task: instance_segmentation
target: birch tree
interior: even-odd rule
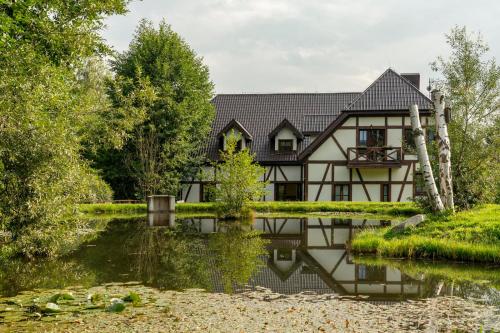
[[[424,133],[421,126],[418,107],[417,105],[410,105],[410,112],[411,124],[414,136],[415,144],[421,169],[423,174],[425,189],[434,211],[444,211],[444,206],[436,186],[430,162],[424,137]]]
[[[439,75],[432,84],[446,95],[447,101],[453,105],[453,115],[448,125],[449,136],[452,143],[451,152],[454,191],[454,204],[457,209],[467,209],[477,204],[491,202],[495,197],[500,201],[500,188],[499,184],[500,174],[499,162],[500,150],[500,67],[490,50],[487,43],[479,33],[472,32],[463,27],[456,27],[452,29],[450,33],[446,35],[446,40],[451,52],[448,57],[440,57],[431,64],[432,69]]]
[[[451,148],[445,116],[445,106],[444,95],[438,90],[433,90],[431,95],[435,111],[435,122],[438,147],[438,155],[439,167],[440,191],[444,205],[447,209],[454,210],[453,188],[451,164]]]

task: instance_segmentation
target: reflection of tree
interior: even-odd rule
[[[11,260],[6,260],[0,261],[0,295],[13,296],[24,290],[30,290],[36,288],[46,288],[51,289],[62,288],[71,285],[80,285],[86,287],[94,286],[96,278],[94,272],[86,270],[84,266],[75,261],[51,260],[30,261],[9,259]]]
[[[246,283],[263,263],[261,256],[267,253],[265,249],[267,242],[261,238],[259,231],[248,231],[239,224],[234,223],[228,224],[222,226],[223,232],[214,233],[210,235],[209,244],[209,248],[213,254],[214,258],[214,262],[221,275],[225,292],[232,293],[234,290],[232,286]]]
[[[132,268],[136,276],[145,283],[167,289],[201,288],[211,290],[211,285],[208,261],[208,256],[203,240],[199,238],[173,230],[162,228],[150,228],[143,226],[143,230],[140,230],[126,245],[133,246],[136,256]]]

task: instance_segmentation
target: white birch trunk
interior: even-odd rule
[[[420,121],[418,107],[417,105],[410,105],[410,115],[412,128],[420,166],[424,178],[425,188],[434,211],[443,211],[444,207],[435,183],[432,170],[430,163],[423,132]]]
[[[444,205],[448,209],[454,210],[453,189],[451,167],[451,153],[450,142],[447,127],[445,116],[445,106],[444,95],[438,90],[432,90],[432,98],[435,110],[435,120],[436,132],[438,143],[439,169],[440,191]]]

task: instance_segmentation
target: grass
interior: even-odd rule
[[[500,263],[500,220],[498,216],[500,212],[500,205],[489,204],[481,206],[468,211],[446,216],[431,216],[421,225],[415,228],[410,228],[398,233],[388,228],[376,230],[366,230],[358,234],[352,242],[352,250],[357,253],[375,253],[380,256],[395,257],[441,259],[460,261],[487,262]]]
[[[420,209],[413,203],[396,203],[374,202],[252,202],[249,207],[259,213],[275,213],[279,212],[288,213],[307,213],[330,212],[353,213],[376,214],[381,214],[389,216],[409,216],[420,213]],[[147,209],[146,204],[82,204],[79,209],[81,213],[90,214],[147,213]],[[180,203],[176,205],[176,212],[201,212],[214,213],[217,209],[217,203],[212,202],[210,203]]]

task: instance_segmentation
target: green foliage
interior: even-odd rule
[[[110,188],[89,165],[83,154],[103,146],[119,148],[127,138],[129,131],[143,114],[140,109],[131,106],[136,94],[120,108],[115,108],[108,99],[106,90],[110,75],[104,68],[102,58],[107,49],[98,33],[103,24],[102,20],[104,15],[124,13],[126,0],[87,1],[80,3],[57,0],[49,3],[36,0],[25,1],[11,1],[0,3],[0,24],[2,31],[0,38],[0,138],[0,213],[2,219],[0,232],[8,233],[12,242],[0,249],[2,253],[19,253],[27,256],[40,255],[53,255],[70,248],[89,231],[86,222],[71,217],[77,210],[77,203],[108,201],[112,195]]]
[[[123,298],[123,301],[131,303],[135,306],[138,306],[141,302],[141,298],[139,294],[135,292],[131,291],[128,295]]]
[[[250,208],[254,209],[258,212],[300,212],[304,213],[325,212],[346,212],[357,213],[380,214],[395,216],[409,216],[421,213],[421,210],[413,202],[283,202],[254,202],[248,205]]]
[[[262,213],[273,213],[277,212],[290,213],[309,213],[332,212],[359,213],[398,216],[409,216],[421,213],[423,212],[413,202],[283,202],[269,201],[267,202],[259,201],[247,203],[249,208]],[[79,212],[87,214],[110,214],[145,213],[147,210],[146,204],[83,204],[79,206]],[[203,202],[201,203],[180,203],[176,204],[176,213],[188,213],[201,212],[214,213],[219,211],[220,202]]]
[[[135,193],[139,199],[153,193],[161,193],[176,194],[180,180],[193,175],[199,162],[199,148],[203,145],[214,115],[213,107],[210,101],[213,95],[213,85],[209,78],[208,69],[187,43],[163,21],[156,30],[151,22],[142,20],[128,50],[115,58],[112,65],[116,78],[115,84],[110,89],[111,98],[117,103],[117,96],[127,98],[134,94],[143,95],[141,103],[134,103],[145,107],[145,119],[138,125],[134,127],[133,135],[123,151],[107,150],[100,152],[96,159],[96,166],[103,170],[105,179],[110,182],[118,198],[131,198]],[[140,90],[148,93],[138,94]]]
[[[252,201],[259,200],[265,193],[265,189],[267,182],[260,180],[265,173],[265,169],[254,162],[254,156],[250,153],[248,147],[238,151],[237,144],[241,139],[241,135],[235,135],[233,130],[231,134],[225,137],[226,145],[225,143],[226,150],[220,152],[221,158],[221,162],[215,164],[217,179],[217,185],[215,189],[215,194],[216,200],[220,202],[220,214],[224,217],[237,217],[247,214],[244,212],[249,210],[248,204]]]
[[[30,46],[35,53],[42,55],[54,64],[70,64],[77,60],[82,60],[92,56],[106,54],[109,50],[99,33],[104,26],[103,20],[105,16],[125,13],[127,0],[88,0],[84,2],[57,0],[46,1],[38,0],[12,1],[8,0],[0,2],[0,25],[2,33],[0,37],[0,63],[9,58],[9,51],[16,50],[26,45]]]
[[[126,308],[125,304],[124,303],[119,301],[114,301],[116,302],[112,302],[106,309],[107,312],[111,312],[118,313],[123,312]]]
[[[209,244],[209,248],[214,254],[214,260],[215,266],[221,273],[225,292],[230,293],[234,292],[234,286],[246,284],[256,272],[258,268],[263,265],[263,261],[262,256],[267,253],[265,247],[268,241],[261,238],[259,231],[251,230],[249,225],[231,224],[228,223],[223,226],[224,232],[215,233],[210,235]]]
[[[374,252],[382,256],[443,259],[488,262],[500,262],[500,220],[498,219],[499,205],[485,205],[466,211],[460,212],[454,215],[429,216],[422,226],[415,228],[408,228],[401,232],[395,232],[388,228],[363,231],[356,236],[352,243],[353,250],[357,252]]]
[[[452,110],[452,119],[449,125],[449,133],[452,150],[451,154],[455,203],[459,208],[466,209],[476,204],[489,202],[493,202],[499,195],[500,171],[498,167],[500,152],[500,68],[494,58],[485,59],[489,48],[479,34],[475,35],[468,32],[465,27],[455,27],[446,37],[452,52],[449,60],[439,57],[437,61],[431,64],[433,70],[440,73],[443,77],[437,83],[449,100]]]

